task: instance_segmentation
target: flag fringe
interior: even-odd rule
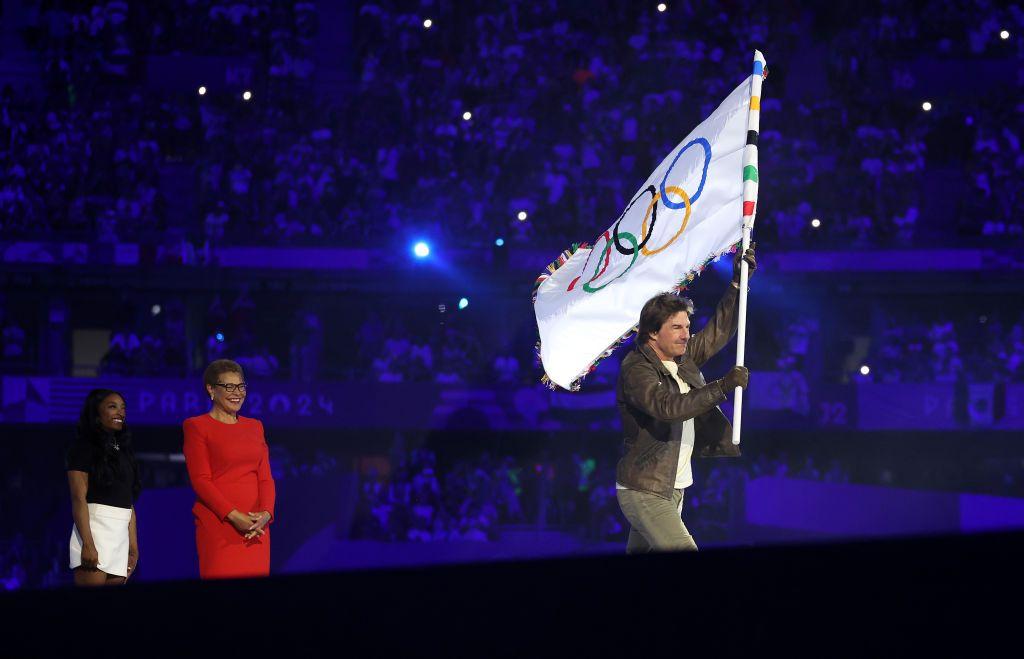
[[[707,267],[709,263],[717,261],[724,255],[735,253],[741,244],[742,240],[717,253],[712,253],[701,264],[690,270],[680,279],[678,284],[671,290],[678,295],[688,289]],[[569,391],[576,392],[580,391],[584,378],[596,369],[598,365],[612,354],[638,330],[638,326],[634,326],[615,341],[593,361],[570,384]],[[552,273],[567,260],[566,253],[570,256],[581,247],[586,247],[586,243],[573,245],[572,249],[563,253],[549,268]],[[553,391],[564,389],[553,382],[545,372],[541,378],[540,382]],[[541,343],[538,339],[535,347],[537,361],[543,370],[543,363],[541,359]],[[541,275],[540,282],[549,275]],[[534,301],[536,300],[536,287],[539,283],[535,286]]]
[[[589,243],[583,242],[581,243],[573,243],[569,249],[565,250],[552,262],[546,266],[545,270],[535,281],[533,287],[532,299],[535,304],[537,297],[537,292],[542,283],[553,274],[561,267],[578,251],[589,247]]]

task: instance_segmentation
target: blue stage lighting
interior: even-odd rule
[[[469,304],[469,300],[464,297],[459,300],[458,307],[461,310],[467,308]]]
[[[503,247],[505,243],[504,239],[500,237],[495,240],[495,245],[499,247]]]
[[[225,335],[221,332],[217,332],[215,335],[215,339],[219,342],[224,342],[225,338]]]
[[[413,252],[416,257],[421,259],[429,256],[430,252],[430,246],[426,242],[420,241],[415,244],[413,248]]]

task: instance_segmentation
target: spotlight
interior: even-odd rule
[[[986,315],[982,315],[980,316],[979,317],[979,323],[984,324],[988,323],[988,319]]]
[[[505,243],[504,239],[500,237],[495,240],[495,245],[498,247],[503,247]]]
[[[999,35],[1002,40],[1006,40],[1009,39],[1010,35],[1009,31],[1005,30],[1002,30],[999,34]]]
[[[922,103],[922,109],[926,112],[927,112],[931,111],[933,106],[930,102],[926,101]]]
[[[444,304],[439,304],[438,307],[438,312],[442,314],[446,312],[446,305]]]
[[[243,100],[248,101],[252,98],[252,92],[248,90],[247,90],[243,92],[242,96]]]
[[[458,306],[459,310],[463,310],[467,308],[469,305],[469,300],[464,297],[459,300]]]
[[[421,241],[416,243],[413,247],[413,252],[416,257],[422,259],[427,257],[430,253],[430,246],[425,242]]]
[[[816,229],[821,227],[821,223],[820,219],[816,218],[813,218],[811,221],[811,226]]]
[[[520,221],[524,221],[526,220],[528,216],[527,212],[524,210],[523,211],[519,211],[517,215],[517,219]]]
[[[154,316],[158,316],[161,312],[161,306],[158,304],[156,304],[151,307],[151,314]]]
[[[859,371],[862,375],[866,376],[870,374],[870,369],[868,365],[862,365],[859,370]]]
[[[218,331],[214,336],[217,342],[224,342],[225,340],[225,335],[221,332]]]
[[[657,5],[657,10],[660,12],[665,12],[667,8],[667,6],[665,3],[661,3]]]
[[[204,86],[200,86],[197,91],[198,91],[198,95],[203,96],[207,93],[207,88]]]
[[[468,111],[467,111],[463,113],[462,117],[464,121],[470,121],[472,117],[472,113]]]
[[[432,26],[432,20],[428,18],[423,21],[423,27],[426,29],[430,29]]]

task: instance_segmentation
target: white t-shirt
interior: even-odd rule
[[[694,420],[692,418],[681,422],[672,422],[672,433],[681,436],[681,440],[674,489],[683,489],[692,485],[693,481],[691,465],[691,461],[695,440]],[[678,364],[673,361],[661,361],[678,385],[681,394],[687,394],[690,390],[689,385],[678,377]],[[630,489],[620,484],[616,483],[616,489]]]

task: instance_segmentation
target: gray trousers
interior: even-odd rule
[[[665,551],[698,550],[697,546],[681,518],[683,499],[683,489],[673,489],[673,499],[669,501],[650,493],[627,489],[616,489],[617,497],[621,510],[631,525],[626,548],[627,554],[632,554]]]

